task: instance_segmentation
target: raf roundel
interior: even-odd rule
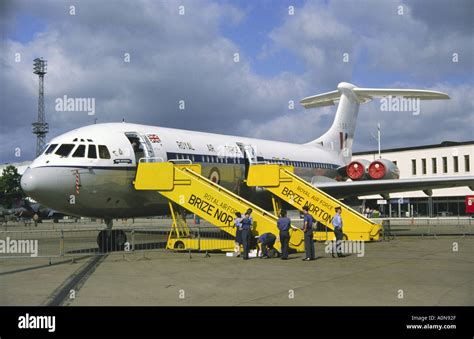
[[[213,168],[210,173],[209,178],[211,181],[217,184],[221,183],[220,182],[220,174],[217,168]]]

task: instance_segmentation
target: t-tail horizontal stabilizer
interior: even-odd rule
[[[374,98],[379,98],[388,96],[410,98],[417,98],[421,100],[428,100],[451,99],[446,93],[436,91],[413,89],[393,89],[371,88],[364,88],[352,87],[351,89],[352,84],[342,82],[338,86],[338,90],[333,91],[304,98],[300,102],[306,109],[311,108],[327,106],[331,106],[340,101],[344,89],[350,89],[353,94],[353,98],[359,103],[366,103],[370,101]]]
[[[312,108],[333,105],[337,102],[339,103],[334,121],[330,129],[320,137],[306,144],[309,145],[317,145],[331,151],[337,152],[346,164],[350,162],[352,154],[352,147],[358,112],[360,104],[370,102],[373,98],[394,97],[401,97],[407,99],[432,100],[445,99],[449,99],[448,95],[444,93],[435,91],[415,89],[392,89],[370,88],[359,88],[352,84],[344,82],[338,84],[337,90],[304,98],[299,102],[306,108]]]

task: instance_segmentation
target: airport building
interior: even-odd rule
[[[474,141],[459,142],[445,141],[439,144],[381,150],[381,158],[393,161],[400,170],[400,179],[409,179],[418,178],[422,181],[424,178],[435,177],[474,176]],[[377,195],[368,196],[359,198],[365,199],[365,206],[380,210],[383,215],[395,217],[435,217],[466,216],[466,196],[474,195],[474,191],[467,187],[435,189],[429,197],[430,192],[415,191],[413,192],[391,193],[388,199],[383,199]],[[376,160],[379,156],[378,151],[357,152],[353,153],[353,160],[362,159],[370,161]]]

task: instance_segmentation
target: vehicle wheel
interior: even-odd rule
[[[175,249],[185,249],[185,246],[183,242],[179,241],[175,243],[174,246]]]

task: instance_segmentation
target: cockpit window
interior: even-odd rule
[[[99,153],[99,157],[102,159],[110,159],[110,154],[106,146],[104,145],[99,145],[98,147]]]
[[[52,144],[46,149],[45,154],[49,154],[53,152],[54,150],[58,145],[59,144]]]
[[[88,158],[91,158],[96,159],[97,157],[96,145],[90,144],[88,147]]]
[[[54,153],[62,157],[67,157],[70,153],[74,147],[76,145],[72,144],[63,144],[57,149],[58,150]]]
[[[72,157],[84,157],[85,155],[85,145],[79,145],[73,154]]]

